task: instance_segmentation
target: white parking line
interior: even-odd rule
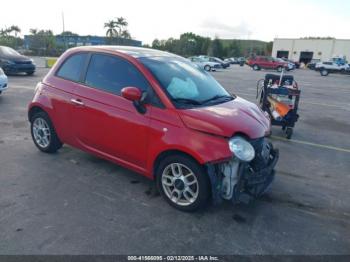
[[[277,136],[271,136],[271,138],[286,142],[292,142],[307,145],[322,148],[338,151],[348,153],[350,153],[350,149],[343,148],[327,145],[320,144],[306,141],[299,140],[293,139],[287,139],[283,137]]]

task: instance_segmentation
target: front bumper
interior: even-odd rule
[[[212,189],[212,197],[214,204],[220,203],[224,200],[229,200],[235,203],[245,202],[246,203],[255,198],[257,198],[264,194],[270,187],[274,179],[275,173],[274,168],[279,158],[279,153],[278,149],[274,149],[271,143],[267,143],[264,139],[260,139],[252,143],[256,151],[256,156],[253,161],[247,163],[238,161],[237,159],[233,159],[233,163],[237,163],[236,173],[226,181],[235,181],[234,184],[229,185],[225,184],[225,175],[222,168],[223,165],[230,165],[230,162],[215,164],[205,164],[210,178]],[[230,189],[231,193],[227,194],[228,187],[233,187]],[[263,148],[268,147],[268,152]],[[231,168],[233,171],[235,168]]]
[[[0,92],[4,91],[5,90],[8,88],[8,81],[6,76],[2,75],[1,77],[0,75]]]
[[[33,64],[13,64],[9,65],[5,65],[3,66],[3,70],[4,70],[6,74],[26,73],[30,73],[35,72],[36,68],[37,67]]]

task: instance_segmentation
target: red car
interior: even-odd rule
[[[289,70],[287,62],[282,62],[277,60],[272,57],[262,56],[256,56],[249,59],[248,58],[247,64],[253,68],[254,70],[269,69],[278,70],[276,71],[281,72],[283,68],[284,69]]]
[[[65,52],[35,90],[35,95],[29,106],[28,116],[31,124],[31,132],[34,143],[43,152],[52,153],[61,148],[63,143],[91,153],[133,170],[155,181],[160,192],[171,205],[181,210],[191,211],[205,206],[210,201],[219,202],[224,199],[237,202],[260,196],[270,185],[274,176],[273,170],[278,158],[278,153],[266,139],[270,132],[270,122],[268,117],[254,104],[228,93],[211,75],[184,58],[166,52],[134,47],[101,47],[76,47]]]

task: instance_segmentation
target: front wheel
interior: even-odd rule
[[[278,68],[277,66],[277,72],[282,72],[283,68],[284,67],[279,66]]]
[[[173,155],[165,158],[158,167],[156,173],[157,185],[161,194],[170,205],[182,211],[194,211],[205,207],[208,203],[210,196],[210,182],[207,174],[201,165],[190,158],[182,155]]]
[[[32,138],[37,148],[42,151],[48,153],[53,153],[62,147],[62,143],[59,139],[56,133],[52,123],[49,117],[45,112],[42,111],[35,114],[31,119],[31,132]]]
[[[257,71],[261,69],[260,68],[258,65],[254,65],[253,68],[253,70]]]

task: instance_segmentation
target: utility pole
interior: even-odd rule
[[[64,13],[62,10],[62,23],[63,29],[62,34],[64,42],[65,49],[67,49],[66,39],[65,34],[65,24],[64,17]]]

